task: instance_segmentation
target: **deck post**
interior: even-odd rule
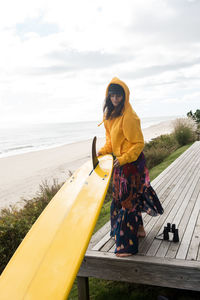
[[[89,300],[89,282],[88,277],[85,277],[77,276],[77,280],[78,292],[78,300]]]

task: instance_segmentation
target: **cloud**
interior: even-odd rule
[[[45,23],[42,16],[39,16],[35,18],[28,18],[23,21],[23,23],[18,23],[15,25],[16,31],[16,35],[20,36],[23,39],[30,37],[30,34],[37,33],[35,34],[42,37],[57,33],[59,32],[59,28],[58,28],[57,24]]]
[[[62,51],[57,51],[47,54],[45,58],[54,63],[54,64],[47,67],[39,68],[33,68],[30,70],[30,74],[38,75],[63,73],[90,69],[94,69],[109,68],[116,64],[120,64],[120,63],[128,60],[128,58],[121,55],[107,53],[103,53],[95,51],[87,52],[86,51],[82,52],[75,51],[66,49]]]
[[[102,104],[107,83],[116,75],[127,83],[131,92],[131,101],[139,115],[149,114],[153,115],[166,114],[179,114],[179,110],[187,110],[189,105],[193,108],[198,105],[197,96],[187,98],[198,92],[200,75],[200,18],[200,1],[178,0],[128,0],[123,2],[119,1],[77,0],[72,1],[60,0],[40,0],[30,1],[20,0],[16,2],[9,0],[0,4],[0,30],[1,44],[0,67],[0,81],[1,119],[38,120],[68,120],[102,118]],[[185,105],[173,106],[173,102],[181,103],[182,100]],[[180,99],[190,99],[188,102]],[[40,112],[36,109],[40,106]]]
[[[126,72],[122,75],[126,78],[133,78],[133,79],[137,78],[141,78],[145,77],[154,76],[162,73],[168,71],[175,71],[190,67],[196,65],[200,65],[200,57],[198,57],[192,60],[179,62],[180,63],[175,62],[170,64],[158,65],[154,65],[149,67],[143,68],[141,68],[133,72]]]
[[[132,24],[128,28],[129,31],[134,33],[138,32],[143,35],[146,36],[150,35],[152,41],[162,44],[170,44],[170,46],[179,46],[183,44],[187,46],[188,43],[194,43],[199,42],[200,32],[200,20],[199,16],[200,6],[200,1],[176,0],[164,0],[162,1],[154,1],[152,6],[147,9],[143,9],[141,4],[138,13],[138,17],[134,18]]]

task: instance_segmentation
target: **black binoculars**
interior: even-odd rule
[[[173,242],[179,242],[179,240],[178,227],[177,229],[175,224],[170,225],[172,224],[169,223],[168,222],[166,227],[164,227],[163,234],[163,240],[169,240],[169,232],[172,232],[173,234]]]

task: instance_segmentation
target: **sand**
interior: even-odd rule
[[[91,158],[91,150],[92,140],[88,140],[57,147],[13,156],[0,158],[0,209],[8,207],[14,204],[20,206],[21,199],[31,199],[39,190],[40,183],[47,181],[50,185],[55,178],[59,182],[64,182],[69,176],[72,173],[84,163]],[[156,125],[143,129],[144,139],[148,141],[162,134],[166,134],[172,132],[172,123],[167,121],[168,122],[162,122]],[[97,138],[97,150],[106,143],[104,138]]]

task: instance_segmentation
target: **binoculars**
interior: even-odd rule
[[[155,236],[156,239],[164,240],[168,241],[179,242],[179,238],[178,229],[175,224],[167,223],[167,226],[164,227],[163,233],[159,234],[156,238]],[[170,239],[169,234],[169,233],[173,233],[173,239]]]
[[[166,227],[164,227],[163,234],[163,240],[169,240],[169,232],[172,232],[173,234],[173,242],[179,242],[179,240],[178,227],[177,229],[175,224],[170,225],[172,224],[169,223],[168,222]]]

